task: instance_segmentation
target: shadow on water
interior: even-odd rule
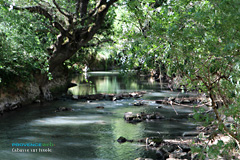
[[[183,96],[178,93],[174,92],[159,90],[160,86],[159,83],[149,81],[144,77],[139,78],[133,77],[124,77],[115,72],[97,72],[88,74],[88,84],[82,75],[77,76],[71,81],[79,85],[68,90],[75,95],[81,95],[101,93],[117,93],[137,91],[147,91],[146,95],[139,99],[127,99],[115,101],[94,101],[90,103],[70,100],[61,100],[43,104],[45,105],[36,104],[28,106],[0,117],[0,125],[1,129],[0,138],[0,159],[3,160],[31,159],[35,160],[84,159],[92,160],[97,159],[134,159],[140,157],[156,158],[154,151],[146,150],[145,144],[135,143],[129,143],[119,144],[116,140],[121,136],[131,139],[137,140],[152,136],[163,136],[167,138],[175,138],[182,135],[183,132],[194,130],[195,126],[189,122],[186,115],[192,111],[192,109],[178,106],[174,106],[179,115],[176,115],[171,106],[163,105],[161,109],[155,107],[159,106],[153,100],[171,96]],[[147,113],[158,112],[168,118],[177,118],[178,121],[161,120],[147,121],[136,124],[126,123],[123,118],[124,112],[131,112],[136,113],[145,112]],[[12,143],[41,143],[46,146],[12,146]],[[56,108],[61,107],[71,107],[74,111],[62,112],[55,112]],[[136,107],[132,105],[139,100],[147,100],[145,106]],[[29,149],[29,152],[22,153],[14,152],[18,149]],[[104,106],[104,109],[97,109],[96,106]],[[43,149],[49,149],[45,153]],[[34,153],[32,149],[36,149]]]

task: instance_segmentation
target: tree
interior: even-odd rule
[[[48,62],[49,67],[48,70],[51,74],[58,69],[57,68],[63,64],[63,62],[71,57],[78,51],[83,47],[87,46],[89,41],[91,41],[96,33],[101,29],[101,26],[104,22],[107,12],[108,14],[109,8],[118,0],[102,0],[98,1],[86,0],[80,0],[58,1],[55,0],[51,1],[46,1],[42,0],[38,1],[31,1],[18,1],[14,3],[5,3],[1,1],[2,4],[4,4],[4,8],[10,10],[27,11],[35,15],[39,15],[43,17],[39,20],[46,26],[47,32],[46,34],[50,33],[54,35],[57,35],[52,46],[48,48],[49,59]],[[44,84],[47,81],[43,81]]]

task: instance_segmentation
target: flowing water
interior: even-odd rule
[[[176,138],[182,135],[186,131],[191,131],[195,129],[194,125],[188,121],[187,115],[193,109],[179,106],[174,106],[178,114],[177,116],[171,105],[162,105],[162,108],[155,108],[160,105],[155,103],[154,100],[170,97],[187,95],[183,93],[172,92],[161,87],[159,83],[144,77],[137,78],[120,76],[117,72],[93,72],[88,74],[86,81],[83,75],[77,76],[71,81],[79,85],[68,89],[72,94],[77,95],[104,93],[118,93],[138,91],[145,91],[148,93],[139,99],[126,99],[115,101],[76,101],[67,99],[63,99],[43,104],[34,104],[6,114],[0,117],[0,159],[3,160],[78,160],[122,160],[131,160],[139,157],[156,158],[155,151],[147,149],[144,144],[136,142],[130,143],[128,142],[119,144],[116,140],[121,136],[131,139],[137,140],[152,136],[160,136],[166,138]],[[135,124],[128,123],[124,121],[123,116],[125,112],[131,112],[135,113],[146,112],[146,113],[159,112],[167,118],[175,118],[179,121],[160,120],[146,121]],[[71,107],[74,111],[58,112],[54,111],[59,107]],[[132,105],[139,100],[145,100],[146,105],[142,106],[134,106]],[[104,109],[97,109],[96,106],[104,106]],[[31,146],[16,146],[18,145],[33,145]]]

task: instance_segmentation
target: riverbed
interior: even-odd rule
[[[116,72],[91,72],[86,75],[77,75],[71,80],[78,85],[68,90],[68,94],[80,95],[106,93],[111,94],[127,93],[139,91],[147,92],[141,98],[131,98],[114,101],[104,100],[95,101],[73,100],[63,97],[58,100],[41,104],[34,104],[23,107],[15,111],[5,114],[0,117],[0,159],[3,160],[29,160],[64,160],[68,159],[75,160],[129,160],[141,157],[151,158],[156,159],[155,151],[147,149],[144,143],[135,142],[131,143],[127,142],[121,144],[116,141],[120,136],[130,139],[137,140],[155,136],[166,138],[178,138],[185,132],[194,131],[196,126],[191,122],[188,121],[188,114],[194,110],[190,107],[163,105],[156,104],[155,101],[167,97],[187,96],[192,93],[173,92],[164,87],[165,85],[154,81],[150,78],[144,76],[140,77],[130,76],[123,76]],[[138,113],[142,112],[149,113],[157,112],[166,117],[165,119],[144,121],[137,124],[127,123],[123,118],[125,112],[129,112]],[[59,112],[55,112],[58,107],[67,107],[72,108],[72,111]],[[145,105],[141,106],[134,106],[133,104],[140,101],[144,101]],[[101,106],[104,108],[95,108]],[[173,121],[169,119],[178,119]]]

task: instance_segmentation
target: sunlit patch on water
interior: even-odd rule
[[[35,140],[40,139],[33,136],[28,136],[26,137],[17,138],[19,139],[28,140],[33,141],[37,141]]]
[[[49,126],[66,125],[75,125],[90,124],[94,123],[101,124],[106,124],[106,122],[102,120],[98,120],[102,118],[101,116],[68,116],[67,117],[63,116],[56,116],[58,117],[44,118],[35,120],[31,122],[30,121],[30,125],[35,126]]]

